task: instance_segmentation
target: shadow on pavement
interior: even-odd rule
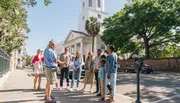
[[[175,76],[168,74],[162,74],[159,73],[155,74],[140,74],[140,81],[141,87],[142,87],[140,91],[141,95],[141,99],[147,101],[151,103],[152,102],[159,100],[163,98],[167,98],[178,94],[180,93],[180,87],[179,89],[180,81],[179,83],[180,75],[178,79],[176,76]],[[134,74],[129,73],[127,74],[120,74],[119,73],[118,78],[120,78],[117,83],[117,85],[121,86],[130,84],[131,85],[135,85],[136,87],[136,73]],[[137,95],[136,88],[135,90],[128,92],[124,93],[123,95],[134,98],[136,98],[136,93]],[[172,103],[176,103],[178,102],[174,99],[171,99],[171,101]]]
[[[85,93],[81,92],[74,92],[76,91],[72,92],[69,92],[65,90],[63,91],[53,91],[52,95],[54,96],[56,101],[61,101],[61,103],[108,103],[104,101],[100,101],[98,97],[95,96],[95,94],[92,94],[88,92],[83,92]]]
[[[45,100],[35,99],[33,100],[23,100],[11,101],[2,102],[3,103],[23,103],[28,102],[28,103],[32,102],[41,101],[41,102],[42,103],[42,101],[43,101]],[[0,103],[1,103],[1,102],[0,102]]]
[[[19,92],[17,91],[26,92],[41,92],[46,90],[43,89],[39,90],[27,89],[11,89],[7,90],[0,90],[0,92],[3,92],[1,93],[6,92]]]

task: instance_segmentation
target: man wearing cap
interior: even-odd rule
[[[59,58],[60,62],[61,61],[66,63],[60,65],[61,69],[61,73],[60,84],[60,89],[64,88],[63,87],[63,83],[64,77],[65,76],[67,84],[67,89],[69,89],[69,66],[71,61],[71,57],[69,53],[68,52],[68,48],[65,48],[64,51],[65,52],[61,54]]]
[[[51,99],[51,94],[53,85],[56,81],[57,77],[56,79],[56,74],[57,64],[65,64],[65,63],[58,60],[57,61],[57,57],[54,51],[56,47],[56,45],[55,41],[51,40],[49,43],[47,48],[45,49],[44,54],[44,59],[45,69],[47,82],[46,85],[46,100],[49,102],[53,102],[52,97]]]

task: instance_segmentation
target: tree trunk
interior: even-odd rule
[[[92,51],[94,54],[94,41],[95,37],[92,37]]]
[[[150,52],[149,48],[150,50],[149,41],[146,39],[144,39],[145,45],[145,51],[146,59],[149,59],[150,57],[150,53],[149,50]]]

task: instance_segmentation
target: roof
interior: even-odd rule
[[[79,31],[71,30],[71,32],[72,32],[86,36],[90,37],[91,36],[83,32]]]

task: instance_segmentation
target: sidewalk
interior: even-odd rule
[[[33,80],[32,69],[27,69],[23,70],[17,70],[16,72],[12,73],[10,77],[7,80],[2,88],[0,88],[0,103],[44,103],[45,89],[45,84],[46,80],[45,77],[42,77],[42,90],[40,91],[35,91],[32,89],[33,85]],[[94,95],[96,94],[92,94],[88,92],[83,92],[85,93],[79,92],[69,92],[66,90],[59,91],[55,90],[54,90],[52,95],[56,98],[57,103],[106,103],[104,102],[99,102],[99,98]],[[120,95],[117,95],[117,103],[132,103],[132,101],[127,98]],[[87,88],[88,90],[88,87]]]

